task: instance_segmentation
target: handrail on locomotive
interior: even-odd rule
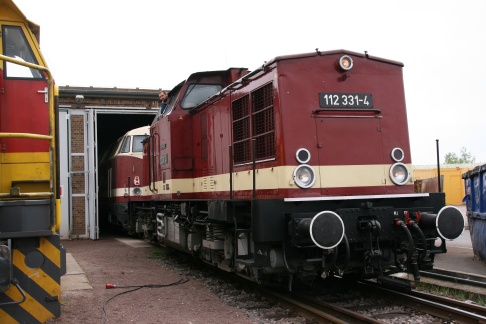
[[[56,163],[55,144],[56,128],[55,121],[54,88],[54,80],[51,72],[47,67],[31,63],[0,54],[0,60],[4,60],[8,62],[31,68],[45,72],[48,87],[47,92],[48,96],[49,122],[49,135],[26,133],[10,133],[0,132],[0,138],[26,138],[42,140],[48,140],[50,149],[50,187],[50,192],[39,192],[21,193],[11,189],[9,193],[0,193],[0,198],[29,198],[48,197],[57,198],[55,190],[56,176],[55,167]],[[60,208],[60,202],[51,201],[51,220],[54,220],[52,229],[54,233],[59,230],[61,225]]]

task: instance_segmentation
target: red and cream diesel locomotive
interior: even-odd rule
[[[142,185],[141,180],[143,173],[143,142],[150,132],[149,126],[144,126],[129,131],[119,138],[114,144],[101,158],[99,164],[100,168],[99,187],[100,214],[104,216],[100,220],[103,226],[113,227],[118,226],[125,226],[129,223],[127,207],[129,200],[143,200],[141,187]]]
[[[195,73],[171,90],[169,106],[155,118],[150,128],[150,136],[144,141],[144,171],[141,201],[129,201],[127,229],[164,244],[190,253],[222,269],[248,277],[262,284],[277,282],[291,286],[296,280],[306,282],[333,275],[384,279],[395,272],[408,272],[419,281],[419,269],[432,269],[436,253],[446,253],[446,240],[456,239],[464,230],[464,217],[456,207],[446,206],[444,193],[414,193],[411,170],[411,157],[401,63],[364,54],[341,50],[316,52],[276,57],[252,72],[242,68]]]

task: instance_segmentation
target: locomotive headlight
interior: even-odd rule
[[[293,175],[294,181],[299,187],[304,188],[309,188],[314,184],[315,180],[315,174],[314,170],[310,166],[306,164],[301,164],[303,165],[300,165],[294,170]]]
[[[391,155],[392,159],[396,162],[401,162],[403,160],[404,156],[404,151],[400,148],[397,147],[392,150]]]
[[[339,65],[342,69],[346,71],[350,70],[353,66],[353,61],[351,57],[347,55],[343,55],[339,60]]]
[[[136,196],[140,196],[142,192],[141,189],[142,188],[137,187],[133,189],[133,195]]]
[[[308,163],[311,157],[310,153],[307,149],[303,148],[301,148],[297,150],[296,154],[296,158],[299,163]]]
[[[410,177],[410,173],[407,167],[402,163],[396,163],[391,166],[390,171],[390,177],[393,182],[394,183],[398,185],[403,185],[407,183]]]

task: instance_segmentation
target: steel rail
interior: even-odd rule
[[[481,306],[462,302],[448,298],[414,291],[406,292],[400,292],[389,289],[368,281],[359,281],[358,283],[367,289],[373,289],[383,294],[387,294],[392,298],[400,299],[400,302],[409,307],[414,308],[443,319],[456,321],[460,323],[486,323],[486,308]]]
[[[443,270],[435,269],[431,271],[420,271],[421,276],[426,277],[444,280],[450,282],[458,283],[477,287],[481,287],[486,288],[486,277],[466,274]]]

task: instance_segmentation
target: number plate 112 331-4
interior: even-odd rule
[[[319,93],[319,100],[321,108],[373,108],[373,99],[372,94],[354,93]]]

